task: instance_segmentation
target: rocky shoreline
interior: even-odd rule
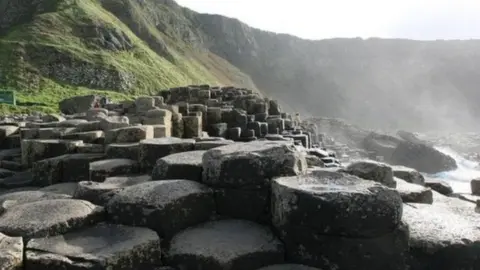
[[[454,195],[443,183],[429,179],[409,164],[435,170],[445,165],[453,166],[449,159],[431,150],[430,146],[410,138],[382,137],[368,133],[351,137],[358,142],[356,151],[352,145],[340,144],[325,139],[324,133],[335,138],[335,132],[325,132],[325,126],[314,121],[301,121],[282,111],[276,101],[261,97],[247,89],[203,85],[174,88],[152,97],[140,97],[136,100],[106,105],[102,108],[94,108],[99,96],[76,97],[59,103],[64,115],[5,116],[0,131],[0,269],[67,269],[246,270],[308,270],[319,269],[352,270],[364,269],[433,270],[480,269],[480,246],[479,181],[472,181],[472,194]],[[395,157],[398,164],[390,165],[377,159],[381,152],[388,163]],[[427,159],[434,160],[436,164],[422,164]],[[411,152],[421,156],[409,159]],[[370,148],[364,147],[368,139]]]

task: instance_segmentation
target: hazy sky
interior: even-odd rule
[[[180,4],[202,13],[214,13],[236,18],[254,27],[275,32],[291,34],[305,38],[318,39],[337,37],[374,37],[397,38],[426,39],[461,39],[480,38],[480,0],[359,0],[199,0],[176,0]]]

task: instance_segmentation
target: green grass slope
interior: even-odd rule
[[[191,27],[178,22],[171,22],[175,19],[182,20],[182,15],[176,14],[175,8],[152,1],[121,0],[43,0],[33,4],[26,0],[0,0],[0,13],[5,14],[0,20],[0,89],[16,90],[19,102],[37,102],[40,106],[10,108],[6,106],[0,106],[0,112],[34,110],[52,111],[57,109],[58,102],[63,98],[95,92],[105,94],[115,99],[123,99],[142,94],[153,94],[163,89],[183,85],[208,83],[215,85],[241,85],[246,87],[256,88],[249,77],[223,59],[199,47],[193,46],[183,31],[191,31]]]

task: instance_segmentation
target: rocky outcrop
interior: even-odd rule
[[[434,174],[435,173],[457,169],[456,161],[451,157],[442,153],[434,148],[424,144],[409,142],[400,142],[397,146],[390,159],[390,163],[397,165],[402,165],[413,168],[421,172]]]
[[[49,12],[56,11],[57,6],[62,0],[36,0],[32,1],[26,0],[6,0],[1,2],[0,8],[0,12],[2,15],[0,19],[0,36],[6,33],[10,28],[23,23],[28,22],[32,19],[33,16]]]
[[[83,59],[79,58],[74,55],[59,48],[51,46],[35,45],[30,45],[25,47],[28,59],[38,70],[43,76],[65,83],[76,86],[82,86],[95,89],[105,89],[119,91],[126,91],[131,89],[135,83],[136,79],[134,75],[120,70],[112,66],[107,66]]]
[[[129,105],[110,104],[104,108],[89,109],[84,114],[53,116],[32,116],[17,126],[10,122],[3,130],[4,149],[0,151],[0,189],[0,262],[9,269],[49,269],[59,267],[67,269],[186,269],[238,270],[251,269],[305,270],[324,269],[353,270],[361,269],[382,270],[387,269],[398,270],[453,269],[454,262],[446,262],[442,254],[448,254],[456,264],[468,269],[478,265],[476,242],[480,241],[475,226],[480,220],[475,211],[474,194],[448,198],[433,191],[439,189],[428,179],[423,187],[423,177],[414,169],[361,159],[342,166],[331,149],[311,148],[313,134],[298,127],[276,102],[258,97],[247,90],[232,88],[215,88],[203,85],[175,89],[165,96],[140,97]],[[215,128],[220,123],[231,131],[218,138]],[[179,132],[178,125],[183,125],[183,138],[168,136]],[[448,221],[454,220],[454,232],[437,232],[450,229]],[[94,142],[91,136],[78,136],[83,132],[96,134]],[[162,132],[155,132],[154,126],[161,126]],[[177,121],[189,117],[196,121]],[[430,213],[441,213],[440,219]]]

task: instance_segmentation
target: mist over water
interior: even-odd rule
[[[479,163],[474,161],[468,160],[463,157],[458,153],[448,147],[434,147],[439,151],[450,156],[456,160],[458,168],[456,170],[443,172],[431,175],[430,176],[434,178],[439,178],[445,181],[450,184],[453,189],[455,193],[471,193],[470,181],[475,178],[480,177],[480,172]]]

